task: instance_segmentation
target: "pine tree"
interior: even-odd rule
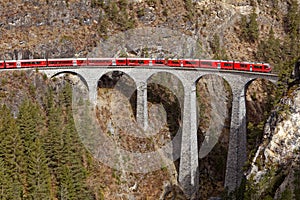
[[[58,178],[59,173],[58,169],[60,160],[61,160],[62,155],[61,150],[62,152],[63,138],[62,140],[63,118],[63,113],[61,109],[60,108],[56,108],[54,102],[53,98],[52,93],[50,93],[48,99],[48,104],[51,108],[48,108],[47,125],[48,129],[44,136],[43,140],[43,145],[48,162],[48,166],[55,177]]]
[[[271,27],[268,38],[266,41],[261,41],[258,46],[257,55],[258,60],[265,62],[267,62],[273,65],[276,64],[276,67],[281,61],[282,63],[283,58],[281,50],[281,46],[282,46],[279,39],[275,38],[273,29]],[[277,70],[279,69],[275,69],[275,71]]]
[[[254,10],[253,10],[251,14],[250,15],[250,21],[248,25],[248,39],[253,42],[255,42],[258,38],[259,34],[259,30],[257,20],[257,15]]]
[[[22,182],[23,180],[24,199],[36,199],[40,195],[41,189],[46,195],[50,194],[50,186],[49,181],[46,177],[48,176],[48,171],[45,158],[42,157],[44,150],[39,146],[41,145],[39,141],[41,136],[41,130],[43,130],[43,125],[42,112],[36,104],[29,100],[25,100],[21,105],[19,109],[19,115],[17,120],[19,127],[19,131],[24,148],[23,154],[23,158],[24,162],[23,164],[24,172]],[[45,178],[45,181],[35,182]]]
[[[23,165],[23,146],[18,130],[15,119],[13,118],[11,112],[5,105],[0,108],[0,141],[1,141],[0,145],[1,173],[3,175],[0,175],[2,189],[5,190],[5,193],[1,193],[5,196],[1,196],[1,199],[21,199],[23,191],[22,180],[21,178],[24,170]]]
[[[5,163],[1,157],[0,160],[0,199],[7,199],[7,200],[13,197],[13,192],[11,187],[12,181],[11,177],[9,176],[9,172]]]
[[[85,179],[86,181],[86,170],[83,163],[82,159],[86,153],[83,147],[77,132],[74,121],[73,116],[71,104],[72,104],[72,89],[68,83],[62,90],[62,92],[64,99],[61,106],[65,109],[65,125],[63,133],[63,143],[61,164],[60,171],[60,187],[59,191],[61,196],[63,195],[68,196],[71,200],[75,195],[77,199],[89,199],[89,192],[86,188]]]
[[[29,155],[30,157],[28,165],[28,178],[29,192],[31,199],[40,200],[52,199],[50,193],[51,195],[51,180],[46,158],[42,144],[40,140],[40,138],[36,138],[35,142],[31,147],[33,151]]]

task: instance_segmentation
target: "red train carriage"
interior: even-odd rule
[[[0,69],[4,69],[4,61],[0,61]]]
[[[167,63],[165,59],[150,59],[150,61],[149,65],[152,66],[163,66],[167,65]]]
[[[234,68],[235,62],[233,61],[221,61],[220,64],[221,65],[220,68],[223,69],[228,70],[232,70]]]
[[[195,68],[199,67],[199,60],[195,59],[170,59],[167,61],[167,65],[171,67],[180,67]]]
[[[185,59],[187,60],[183,60],[183,65],[184,67],[195,68],[199,67],[199,60],[193,59]]]
[[[183,67],[183,61],[179,59],[170,59],[168,60],[167,61],[167,65],[171,67]]]
[[[199,67],[202,68],[213,68],[217,69],[218,67],[220,70],[221,66],[221,62],[217,60],[200,60],[199,63]]]
[[[47,65],[50,67],[63,67],[70,66],[74,66],[73,61],[73,59],[48,59],[48,61]]]
[[[36,67],[46,67],[47,65],[47,60],[41,59],[36,59],[34,60],[21,60],[20,63],[22,68],[25,67],[23,68]]]
[[[250,71],[257,72],[270,72],[271,70],[270,66],[268,65],[270,64],[258,63],[254,63],[250,65]],[[252,71],[251,69],[252,66]]]
[[[20,62],[19,62],[15,60],[11,60],[9,61],[0,61],[4,64],[3,65],[2,64],[3,68],[8,69],[15,68],[19,68],[20,66]]]
[[[148,58],[127,58],[127,65],[130,66],[149,66],[150,64],[150,59]]]
[[[112,65],[121,66],[127,66],[127,58],[116,58],[115,61],[116,62]]]
[[[235,70],[246,71],[250,71],[250,69],[251,63],[247,62],[237,62],[239,63],[235,65],[234,68]]]
[[[88,58],[90,59],[80,60],[80,65],[78,66],[112,66],[115,61],[115,59],[111,58]]]

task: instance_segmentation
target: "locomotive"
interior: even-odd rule
[[[100,66],[129,66],[136,67],[155,66],[181,68],[202,68],[226,70],[237,70],[242,71],[257,72],[270,73],[272,69],[268,63],[242,62],[238,61],[213,60],[191,59],[168,59],[138,58],[62,58],[60,59],[41,59],[19,60],[0,60],[0,69],[28,68],[47,67],[80,67],[89,66],[93,67]]]

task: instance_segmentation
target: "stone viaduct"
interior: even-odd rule
[[[184,88],[184,99],[182,117],[182,128],[179,173],[178,181],[182,187],[186,195],[191,196],[196,193],[199,184],[197,131],[196,84],[198,79],[205,75],[213,74],[223,78],[230,85],[233,97],[232,108],[230,132],[229,148],[227,156],[227,163],[225,179],[225,187],[232,191],[240,185],[243,176],[242,167],[246,160],[246,116],[245,93],[245,88],[254,80],[258,78],[266,79],[276,84],[278,77],[272,74],[242,72],[211,69],[183,69],[179,68],[173,69],[168,68],[140,67],[133,68],[127,67],[101,67],[93,68],[83,67],[80,68],[41,69],[40,72],[46,73],[48,77],[52,77],[62,73],[69,73],[76,74],[84,80],[89,90],[89,100],[94,103],[97,98],[97,84],[101,77],[108,72],[117,71],[123,72],[130,76],[135,81],[137,88],[137,114],[136,118],[141,127],[147,130],[148,122],[147,99],[147,80],[154,74],[162,72],[166,72],[174,75],[181,81]]]

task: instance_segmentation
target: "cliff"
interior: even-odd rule
[[[280,105],[271,114],[266,123],[262,142],[259,146],[251,163],[250,169],[246,174],[248,182],[247,188],[250,199],[257,199],[269,197],[275,199],[299,199],[299,152],[299,132],[300,128],[299,119],[300,91],[299,86],[295,86],[289,90],[289,95],[280,100]]]

